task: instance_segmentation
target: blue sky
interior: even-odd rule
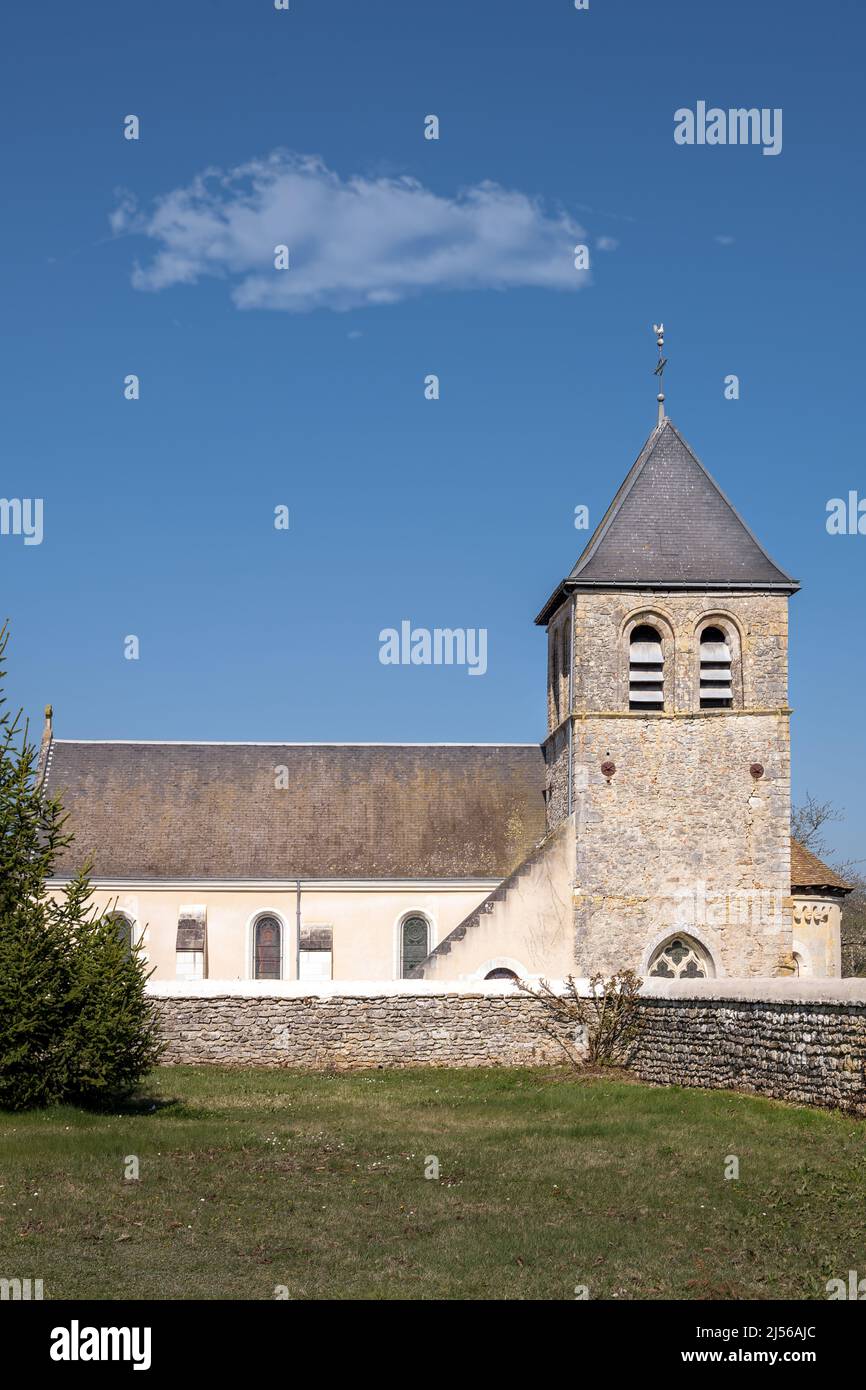
[[[584,544],[572,521],[578,503],[597,521],[654,423],[654,320],[666,322],[668,412],[776,560],[804,583],[791,605],[795,791],[837,801],[848,814],[833,836],[839,853],[860,856],[865,802],[862,721],[865,536],[828,536],[826,500],[866,488],[863,461],[862,5],[732,1],[724,7],[592,0],[587,13],[562,0],[527,3],[292,0],[287,14],[263,0],[71,6],[55,1],[12,11],[5,24],[6,211],[0,229],[4,316],[2,390],[3,496],[44,498],[44,543],[0,537],[0,608],[13,620],[10,695],[36,719],[51,699],[60,737],[523,742],[543,736],[545,639],[531,620]],[[487,627],[489,672],[480,680],[457,668],[381,666],[377,633],[406,617],[418,626]],[[675,145],[673,111],[696,104],[783,108],[783,150]],[[320,273],[313,302],[278,299],[250,263],[249,239],[269,237],[282,199],[297,196],[306,206],[300,257]],[[394,245],[354,212],[356,190],[407,221]],[[591,250],[589,278],[557,259],[576,227]],[[126,374],[140,375],[141,400],[123,400]],[[426,374],[440,375],[440,400],[423,399]],[[273,529],[275,505],[290,507],[290,531]],[[140,116],[140,140],[123,139],[123,118]],[[724,400],[726,374],[740,376],[740,400]],[[140,637],[140,660],[124,660],[125,635]],[[427,114],[439,115],[440,140],[422,138]]]

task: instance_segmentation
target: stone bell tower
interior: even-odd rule
[[[571,573],[554,592],[536,619],[548,632],[548,731],[544,745],[548,827],[573,817],[575,852],[574,889],[575,971],[580,975],[629,967],[646,976],[776,975],[791,948],[790,759],[787,677],[787,608],[798,584],[773,562],[665,413],[660,392],[658,422]]]

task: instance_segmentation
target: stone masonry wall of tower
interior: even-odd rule
[[[779,594],[667,591],[577,591],[553,620],[556,624],[575,603],[572,733],[572,802],[576,817],[575,909],[575,970],[645,967],[651,951],[691,910],[695,934],[710,952],[718,974],[775,974],[791,940],[790,857],[790,753],[787,696],[787,596]],[[628,709],[628,631],[638,622],[654,623],[663,636],[665,709],[647,714]],[[733,708],[700,710],[698,689],[698,639],[701,626],[717,617],[730,625],[735,651]],[[567,718],[546,740],[549,824],[559,823],[568,806]]]

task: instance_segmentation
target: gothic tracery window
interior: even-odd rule
[[[651,960],[648,973],[652,977],[659,977],[673,979],[695,979],[713,977],[712,963],[706,952],[687,936],[680,935],[673,938],[658,949]]]

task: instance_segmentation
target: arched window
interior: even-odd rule
[[[400,973],[402,978],[407,978],[414,967],[422,963],[430,952],[430,931],[428,919],[421,915],[410,915],[403,920],[401,927],[401,968]]]
[[[570,622],[566,621],[563,625],[562,632],[561,677],[562,690],[560,703],[563,716],[570,715],[569,702],[571,663]]]
[[[664,663],[662,642],[659,632],[650,625],[642,624],[634,628],[631,634],[629,646],[629,709],[640,711],[664,710]]]
[[[652,958],[648,973],[651,977],[660,977],[672,979],[712,978],[715,974],[711,958],[704,948],[688,936],[678,935],[657,949]]]
[[[508,980],[516,982],[518,978],[515,972],[507,968],[501,967],[490,970],[484,977],[485,980]]]
[[[716,626],[707,626],[701,631],[699,651],[700,673],[700,709],[730,708],[732,704],[731,649],[725,633]]]
[[[131,920],[123,912],[114,912],[108,915],[114,926],[118,939],[124,947],[128,955],[132,954],[133,934],[133,926]]]
[[[559,654],[559,640],[558,633],[554,632],[551,637],[552,653],[552,663],[551,686],[554,728],[560,723],[560,677]]]
[[[269,914],[260,916],[256,921],[254,928],[254,979],[282,979],[282,924],[276,916]]]

